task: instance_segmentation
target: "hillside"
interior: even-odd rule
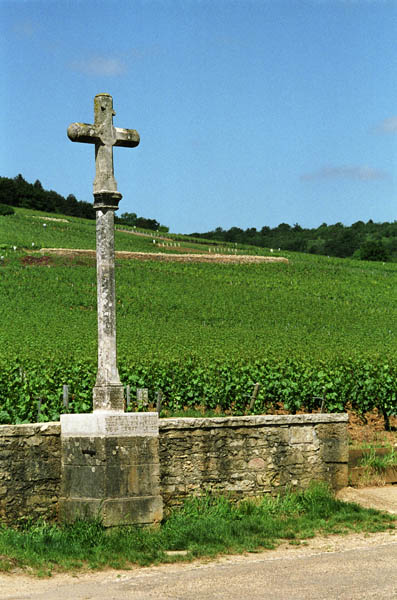
[[[175,406],[203,404],[214,407],[218,404],[241,410],[246,404],[256,380],[263,382],[256,409],[263,410],[266,404],[281,402],[295,410],[304,402],[315,405],[314,397],[325,396],[330,409],[342,410],[345,403],[366,398],[366,409],[378,402],[391,413],[396,410],[395,386],[397,367],[396,339],[397,301],[396,293],[397,264],[336,259],[289,252],[283,254],[290,262],[271,264],[210,264],[117,260],[117,315],[120,373],[124,384],[149,387],[151,396],[160,387]],[[95,223],[88,220],[57,216],[57,220],[43,219],[44,213],[17,209],[17,214],[0,218],[0,360],[2,367],[0,378],[0,399],[3,403],[3,419],[33,419],[37,396],[49,397],[51,408],[42,418],[52,418],[61,408],[62,384],[69,383],[73,389],[76,410],[88,410],[96,363],[96,314],[95,261],[94,256],[39,254],[30,252],[40,247],[95,249]],[[246,252],[246,248],[234,244],[218,246],[170,235],[154,243],[151,236],[116,232],[116,250],[147,252],[172,253]],[[252,254],[271,255],[270,251],[251,247]],[[15,402],[26,406],[15,417]]]

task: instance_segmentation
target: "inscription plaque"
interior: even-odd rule
[[[61,426],[62,436],[113,436],[117,437],[140,436],[157,436],[159,431],[158,426],[158,412],[142,413],[124,413],[105,411],[103,413],[96,411],[95,413],[87,414],[65,414],[61,415]]]
[[[144,414],[140,414],[132,415],[127,414],[121,415],[108,416],[105,420],[105,435],[112,435],[127,436],[130,435],[158,435],[158,423],[152,418],[153,412],[149,415]]]

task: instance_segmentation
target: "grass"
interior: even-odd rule
[[[364,454],[364,455],[360,461],[360,466],[367,467],[379,473],[390,467],[397,467],[397,453],[393,447],[389,453],[382,455],[378,454],[375,448],[371,447],[369,452]]]
[[[265,497],[257,502],[245,500],[235,505],[223,497],[215,498],[210,496],[189,499],[182,508],[173,510],[160,526],[147,528],[127,527],[106,530],[99,521],[89,522],[80,521],[73,524],[60,526],[43,523],[25,525],[18,528],[0,527],[0,570],[5,571],[21,568],[42,576],[47,576],[56,571],[74,571],[83,569],[128,568],[133,564],[146,565],[184,560],[188,561],[200,557],[213,557],[219,554],[249,552],[271,549],[286,540],[295,545],[316,535],[343,534],[353,532],[374,532],[394,529],[396,518],[392,515],[362,508],[357,505],[336,500],[327,487],[321,484],[314,484],[307,492],[287,494],[276,498]],[[167,555],[167,551],[187,550],[187,555]]]

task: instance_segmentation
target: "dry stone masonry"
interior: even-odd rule
[[[11,524],[30,518],[34,520],[42,516],[50,521],[56,519],[60,491],[61,461],[60,423],[45,423],[43,424],[5,425],[0,426],[0,522]]]
[[[347,486],[348,477],[347,414],[329,414],[183,419],[159,419],[159,438],[154,433],[155,422],[141,420],[140,414],[150,419],[150,413],[131,413],[132,419],[120,436],[114,435],[114,421],[98,423],[97,428],[104,436],[92,436],[92,429],[82,421],[82,429],[74,436],[62,435],[63,451],[64,483],[61,484],[61,439],[59,423],[0,426],[0,521],[11,524],[22,518],[36,518],[40,516],[53,520],[58,510],[78,511],[82,514],[93,514],[101,502],[107,502],[104,519],[109,519],[109,510],[124,517],[132,514],[135,520],[143,522],[140,505],[156,520],[161,518],[159,495],[168,508],[182,503],[186,497],[210,492],[239,498],[281,493],[287,489],[305,489],[312,480],[327,481],[335,490]],[[63,484],[75,495],[69,507],[62,502]],[[146,435],[135,435],[140,425]],[[91,499],[84,505],[79,501],[82,497]],[[127,500],[140,497],[142,503]],[[72,470],[73,465],[79,465],[82,470]]]
[[[288,489],[306,489],[312,480],[327,481],[335,490],[347,484],[348,443],[347,438],[347,415],[318,415],[250,416],[204,419],[161,419],[160,424],[160,448],[161,486],[164,502],[168,505],[178,504],[187,496],[201,494],[207,490],[237,498],[284,492]]]

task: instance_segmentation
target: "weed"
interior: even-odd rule
[[[360,461],[360,466],[368,467],[373,470],[379,473],[383,471],[389,467],[397,467],[397,453],[393,447],[389,453],[381,455],[377,453],[375,448],[371,447],[369,452],[364,454],[364,455]]]

